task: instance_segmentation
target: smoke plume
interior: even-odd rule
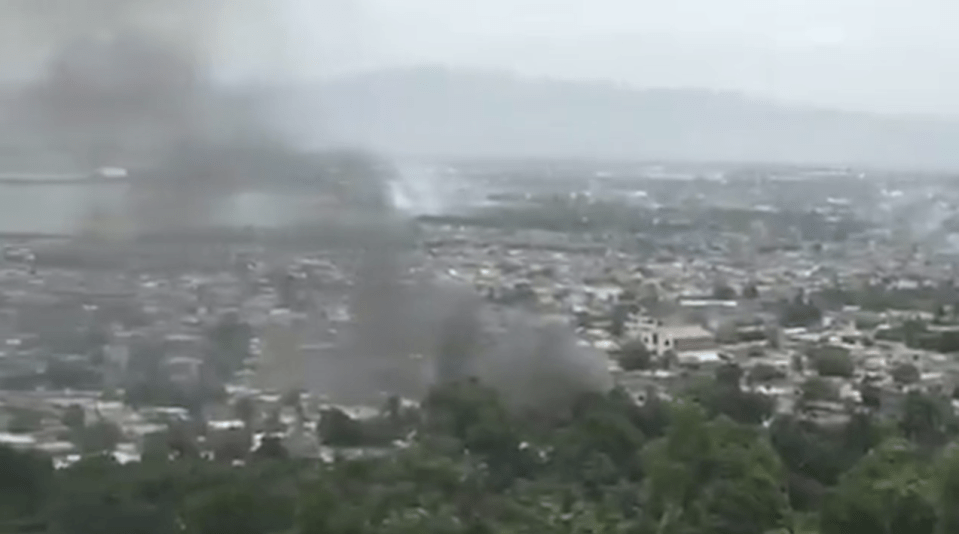
[[[280,3],[264,0],[5,0],[0,6],[0,39],[4,40],[0,62],[32,73],[28,86],[17,99],[17,120],[46,144],[66,152],[81,165],[130,167],[135,182],[132,208],[139,231],[191,230],[207,225],[218,201],[239,189],[269,180],[274,171],[297,157],[294,141],[280,136],[254,102],[217,82],[217,69],[241,57],[256,57],[264,73],[282,63],[284,41],[279,28]],[[602,356],[581,349],[569,329],[544,325],[531,316],[515,315],[504,321],[471,289],[406,278],[407,244],[391,238],[394,233],[396,182],[380,160],[360,151],[346,155],[329,182],[373,219],[373,238],[357,245],[363,248],[353,301],[355,319],[351,338],[331,357],[307,363],[313,386],[344,400],[385,391],[420,397],[432,383],[475,376],[499,390],[513,407],[553,406],[580,392],[607,389],[611,381]],[[409,209],[435,211],[441,199],[430,180],[417,178],[415,191],[405,191]]]
[[[26,89],[17,97],[14,117],[20,127],[40,140],[43,150],[57,150],[82,167],[120,166],[138,170],[131,211],[141,232],[170,224],[185,226],[202,224],[218,200],[236,189],[236,168],[228,158],[242,147],[277,140],[247,100],[215,83],[216,68],[237,47],[232,38],[258,23],[257,43],[264,49],[273,49],[270,32],[277,11],[261,0],[10,0],[0,4],[0,29],[5,49],[0,65],[15,65],[31,73]]]

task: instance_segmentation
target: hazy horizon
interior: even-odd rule
[[[70,145],[76,160],[148,159],[179,140],[198,137],[220,143],[271,139],[288,147],[349,146],[379,151],[386,157],[409,153],[505,157],[583,157],[717,161],[756,161],[959,169],[953,148],[959,141],[959,69],[959,43],[942,21],[947,12],[927,0],[906,9],[890,0],[875,2],[867,13],[861,0],[789,2],[730,0],[719,6],[700,0],[680,0],[667,6],[618,0],[578,1],[494,0],[476,6],[457,0],[411,0],[402,5],[384,0],[97,0],[8,0],[0,6],[0,65],[8,77],[28,80],[17,103],[8,105],[9,137],[22,143],[30,125],[39,144]],[[273,107],[253,110],[254,101],[205,84],[209,79],[258,85]],[[154,42],[151,68],[142,59],[118,68],[136,40]],[[421,65],[447,66],[453,76],[431,76]]]
[[[644,88],[693,88],[740,92],[771,100],[887,114],[911,113],[959,117],[959,102],[952,95],[959,93],[959,38],[949,22],[959,16],[959,5],[947,5],[938,0],[919,0],[906,6],[903,0],[777,0],[730,0],[720,3],[697,0],[678,0],[666,4],[644,0],[509,0],[490,0],[479,5],[461,0],[294,0],[244,0],[229,6],[230,16],[208,45],[214,50],[219,74],[226,77],[310,81],[364,70],[432,64],[461,68],[504,70],[520,74],[575,80],[607,80]],[[6,74],[29,71],[20,48],[15,68],[6,57]],[[14,27],[13,38],[22,39],[28,27],[8,16]]]
[[[410,0],[401,4],[386,0],[288,0],[290,35],[291,43],[300,43],[301,59],[290,59],[301,77],[324,76],[350,70],[430,64],[502,70],[567,79],[624,82],[638,87],[695,88],[736,91],[774,100],[888,114],[910,113],[959,116],[959,103],[951,96],[959,92],[959,39],[948,22],[959,16],[959,5],[948,6],[936,0],[920,0],[907,6],[902,0],[783,0],[779,1],[731,0],[719,3],[702,0],[679,0],[667,4],[624,0],[561,0],[547,3],[540,0],[492,0],[478,5],[458,0]],[[334,21],[335,31],[317,35],[315,19]]]

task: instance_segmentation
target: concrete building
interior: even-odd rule
[[[678,353],[708,351],[716,348],[716,342],[712,333],[696,325],[672,326],[650,325],[640,325],[639,338],[650,351],[657,356],[661,356],[670,351]]]

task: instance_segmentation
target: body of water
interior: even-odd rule
[[[0,185],[0,232],[70,234],[82,231],[94,222],[108,220],[133,230],[135,218],[130,216],[130,185],[122,183],[104,184]],[[218,202],[211,209],[210,219],[214,224],[241,227],[274,227],[303,222],[309,219],[315,201],[308,195],[301,195],[252,191],[244,191]]]

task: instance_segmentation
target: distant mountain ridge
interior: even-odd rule
[[[392,153],[476,157],[579,157],[832,164],[959,170],[959,122],[920,117],[887,116],[767,102],[736,94],[703,90],[639,89],[599,83],[527,79],[510,75],[435,68],[418,68],[381,71],[334,80],[318,87],[300,88],[283,98],[285,111],[303,122],[305,116],[323,125],[327,140],[382,149]]]

